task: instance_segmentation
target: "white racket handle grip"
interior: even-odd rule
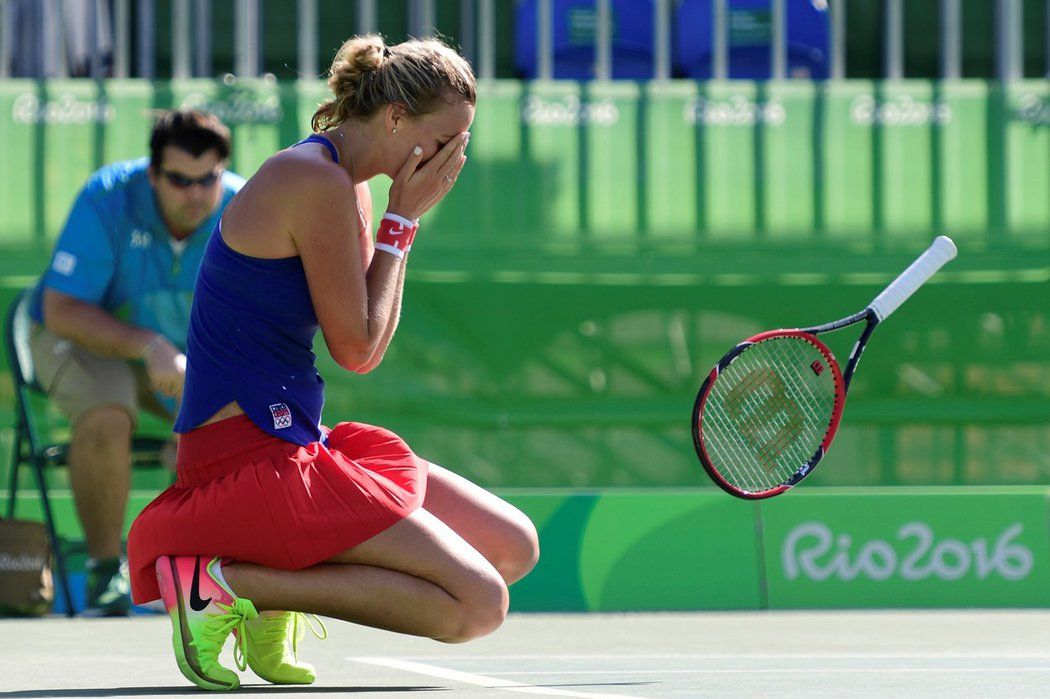
[[[942,267],[957,255],[957,248],[951,239],[946,236],[938,236],[927,250],[918,258],[868,305],[875,313],[880,322],[892,313]]]

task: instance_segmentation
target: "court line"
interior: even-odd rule
[[[497,688],[512,692],[531,694],[575,697],[591,699],[639,699],[630,695],[591,693],[531,685],[513,681],[458,671],[438,666],[390,658],[376,657],[349,657],[350,661],[395,669],[487,688]]]
[[[931,660],[954,659],[966,660],[983,659],[991,660],[1008,659],[1050,660],[1050,653],[1032,653],[1028,652],[1014,653],[954,653],[950,652],[940,653],[907,654],[895,653],[842,653],[831,652],[827,653],[792,654],[782,653],[761,653],[733,654],[721,653],[699,654],[576,654],[514,654],[482,655],[421,655],[416,657],[421,660],[446,661],[541,660],[642,660],[663,659],[706,660],[752,659],[769,660],[783,659],[787,660],[826,659],[885,659],[889,660],[908,659],[927,659]]]
[[[635,675],[700,674],[758,674],[767,673],[782,674],[786,673],[809,674],[862,673],[945,673],[1010,673],[1027,672],[1050,673],[1049,667],[996,667],[974,668],[967,667],[893,668],[763,668],[711,669],[689,669],[685,670],[665,669],[621,670],[566,670],[550,671],[546,670],[528,671],[510,671],[496,670],[493,674],[521,676],[536,675],[542,676],[555,675]]]

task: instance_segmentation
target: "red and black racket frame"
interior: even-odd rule
[[[692,433],[695,450],[705,470],[715,483],[726,492],[736,497],[749,500],[765,499],[782,493],[796,485],[813,472],[828,450],[839,426],[845,402],[845,397],[857,365],[869,338],[880,320],[874,310],[870,308],[832,323],[804,328],[767,331],[751,337],[737,345],[720,360],[704,380],[695,400],[692,416]],[[706,451],[700,427],[707,398],[718,376],[746,349],[755,343],[775,337],[793,337],[801,338],[813,344],[824,356],[835,377],[836,394],[833,415],[821,444],[814,455],[781,485],[762,491],[745,491],[729,483],[713,465]],[[815,335],[822,333],[834,331],[863,321],[867,324],[851,351],[845,372],[840,373],[839,366],[832,353]]]

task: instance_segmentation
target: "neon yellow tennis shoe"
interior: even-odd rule
[[[327,638],[327,629],[317,616],[294,612],[267,611],[244,624],[247,663],[254,673],[264,680],[276,684],[312,684],[317,677],[313,665],[298,661],[297,646],[308,628],[320,640]],[[242,630],[238,629],[236,633],[240,636]],[[316,628],[310,617],[317,623]]]
[[[163,601],[173,624],[172,643],[178,667],[186,678],[202,689],[222,691],[236,689],[241,685],[237,674],[218,663],[218,657],[231,632],[243,629],[246,623],[259,616],[252,602],[244,598],[238,598],[222,580],[219,569],[221,559],[196,556],[165,557],[158,558],[156,570]],[[237,667],[242,670],[246,668],[244,641],[242,632],[234,649],[234,657]]]

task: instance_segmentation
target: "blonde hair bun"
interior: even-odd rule
[[[395,103],[403,105],[410,115],[416,116],[428,113],[438,108],[440,99],[458,95],[472,104],[476,104],[476,81],[469,63],[453,49],[438,39],[410,40],[389,48],[378,34],[351,37],[340,47],[329,70],[328,85],[335,97],[320,104],[312,119],[313,131],[320,132],[335,127],[350,118],[370,117],[383,105]]]

